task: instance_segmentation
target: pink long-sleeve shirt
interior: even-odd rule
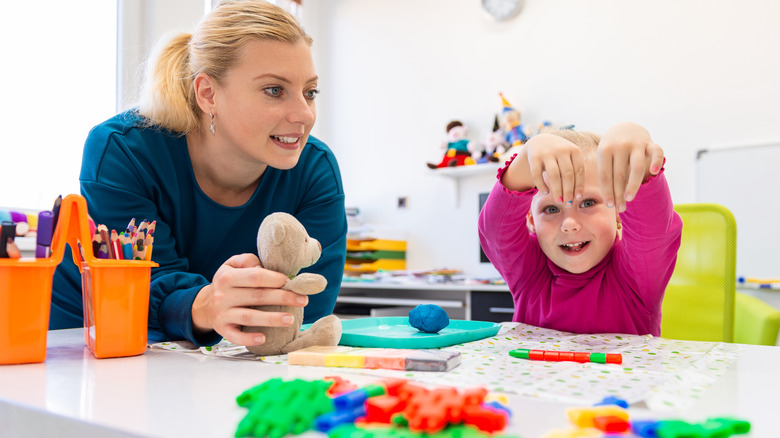
[[[526,219],[536,188],[523,192],[511,191],[502,185],[501,178],[509,163],[498,171],[498,179],[479,216],[479,233],[483,249],[510,289],[514,302],[514,321],[547,328],[576,333],[615,333],[660,335],[661,307],[664,292],[674,268],[681,237],[682,221],[674,211],[669,189],[663,172],[642,184],[634,200],[628,203],[626,211],[620,214],[622,225],[622,238],[618,238],[602,261],[588,271],[580,274],[573,274],[555,265],[542,251],[535,235],[528,231]]]

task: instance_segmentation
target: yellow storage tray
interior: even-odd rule
[[[345,263],[345,272],[375,272],[379,270],[406,270],[406,261],[404,260],[381,259],[373,262],[365,263]]]
[[[397,251],[406,251],[406,241],[378,239],[361,240],[347,239],[347,251],[369,251],[374,250]]]

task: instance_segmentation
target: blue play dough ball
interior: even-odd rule
[[[449,318],[446,312],[439,305],[428,304],[426,305],[419,305],[409,312],[409,324],[421,331],[431,333],[436,333],[449,325]]]

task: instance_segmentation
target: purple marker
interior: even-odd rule
[[[36,243],[36,250],[35,254],[36,258],[48,258],[50,254],[50,249],[53,231],[53,213],[50,211],[41,211],[38,216],[37,234]]]

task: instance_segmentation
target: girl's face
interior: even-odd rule
[[[222,83],[217,87],[215,123],[218,136],[226,140],[226,152],[234,154],[237,159],[281,169],[290,169],[296,165],[316,119],[315,98],[318,92],[317,79],[310,48],[304,41],[294,44],[276,41],[255,40],[247,43],[238,62],[226,75]]]
[[[617,233],[617,214],[615,208],[608,208],[605,203],[598,182],[598,177],[595,168],[586,169],[584,190],[582,199],[576,200],[569,206],[555,202],[551,194],[544,196],[540,193],[535,195],[527,218],[529,229],[537,235],[537,239],[543,252],[558,266],[567,271],[576,274],[586,272],[600,262],[613,246]]]

